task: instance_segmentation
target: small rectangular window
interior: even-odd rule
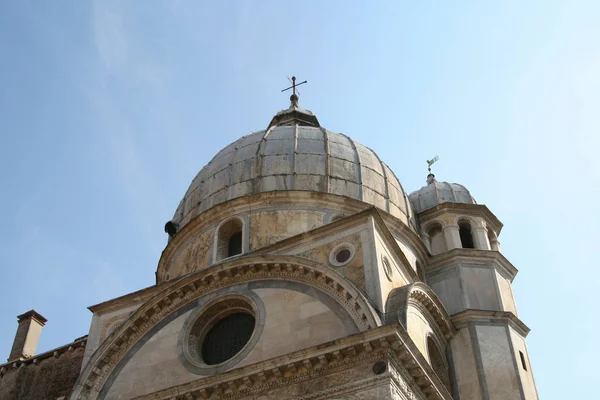
[[[527,371],[527,368],[524,355],[523,352],[519,351],[521,361],[523,369],[526,371]]]

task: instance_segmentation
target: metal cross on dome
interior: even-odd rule
[[[296,87],[301,85],[307,83],[307,80],[304,81],[297,84],[296,81],[296,77],[294,76],[292,76],[291,80],[292,86],[291,86],[287,88],[280,91],[282,92],[286,91],[292,88],[293,92],[292,96],[298,95],[296,93]]]

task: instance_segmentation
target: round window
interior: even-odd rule
[[[391,266],[391,264],[387,256],[383,254],[382,259],[382,263],[385,274],[387,278],[390,282],[393,280],[393,270]]]
[[[213,365],[222,363],[233,357],[243,349],[250,339],[254,330],[255,322],[254,316],[250,314],[241,312],[236,312],[225,317],[216,322],[213,327],[209,329],[205,336],[201,345],[201,356],[204,362],[208,365]]]
[[[348,243],[343,243],[336,246],[331,252],[329,258],[330,264],[337,267],[345,265],[349,263],[354,258],[355,252],[355,248],[352,244]]]
[[[264,322],[265,311],[259,297],[251,292],[243,294],[227,294],[206,303],[188,317],[181,334],[182,361],[185,367],[192,372],[199,374],[206,375],[223,372],[241,361],[252,349],[259,339]]]

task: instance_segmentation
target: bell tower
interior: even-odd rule
[[[447,354],[452,368],[454,396],[463,399],[538,399],[525,341],[529,328],[519,319],[511,288],[517,270],[500,251],[498,237],[503,225],[485,205],[477,204],[467,189],[462,185],[437,181],[431,172],[427,178],[427,185],[409,196],[420,225],[420,235],[431,255],[425,270],[427,282],[443,303],[457,330],[457,334],[452,338]]]

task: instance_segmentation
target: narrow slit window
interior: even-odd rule
[[[525,360],[524,353],[521,351],[519,351],[521,363],[524,370],[527,371],[526,361]]]

